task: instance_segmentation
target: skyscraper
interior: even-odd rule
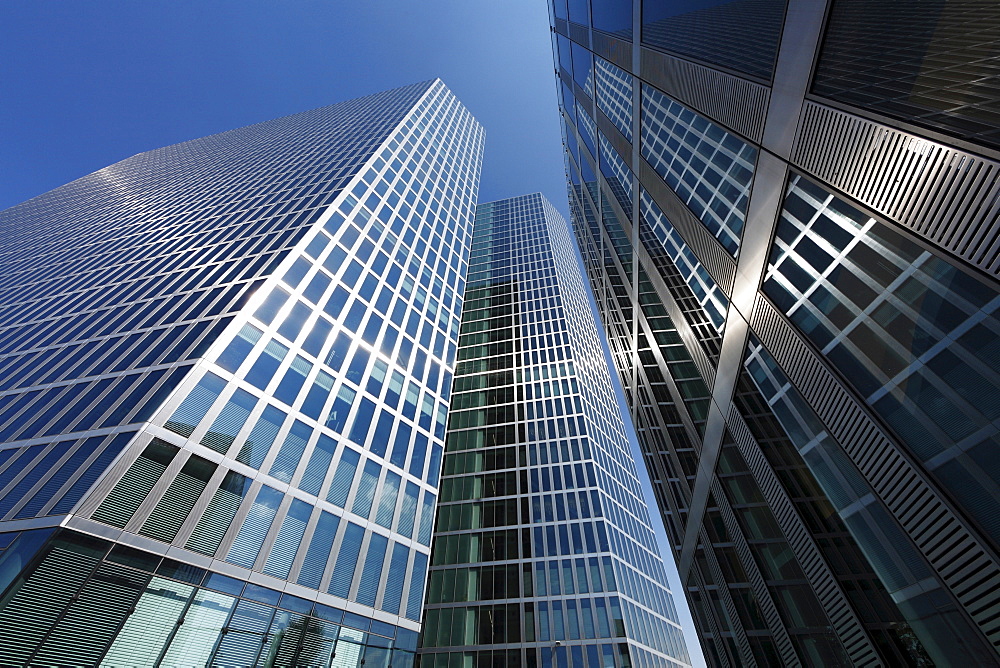
[[[598,0],[550,0],[553,36],[572,218],[707,659],[713,665],[995,665],[1000,659],[1000,473],[997,468],[1000,367],[1000,222],[998,218],[1000,131],[998,4],[989,2],[938,2],[734,0],[681,3]]]
[[[483,130],[439,79],[140,154],[0,213],[0,546],[0,664],[51,666],[409,665],[416,648],[470,236],[483,147]]]
[[[682,666],[689,660],[652,530],[573,244],[564,220],[540,193],[478,205],[476,213],[433,549],[420,658],[422,668],[457,666]]]

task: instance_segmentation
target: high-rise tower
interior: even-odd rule
[[[683,666],[689,661],[657,547],[576,255],[565,221],[542,195],[534,194],[479,205],[476,213],[432,556],[420,657],[422,668],[455,666]]]
[[[1000,489],[996,455],[1000,430],[1000,217],[1000,79],[1000,6],[991,1],[893,3],[886,0],[747,0],[690,2],[551,0],[553,39],[573,221],[707,658],[712,665],[995,665],[1000,659]]]
[[[421,611],[468,250],[483,144],[483,130],[440,81],[418,84],[137,155],[7,210],[0,221],[0,665],[101,666],[404,665],[412,662]]]

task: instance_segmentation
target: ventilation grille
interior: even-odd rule
[[[947,585],[994,645],[1000,644],[1000,589],[994,585],[1000,580],[1000,568],[968,531],[956,514],[927,483],[835,377],[799,337],[779,312],[759,294],[750,325],[753,329],[867,480]]]
[[[663,181],[645,159],[639,158],[639,163],[641,184],[649,193],[666,216],[727,296],[731,298],[737,264],[734,260],[688,208]]]
[[[732,437],[780,526],[800,565],[832,625],[835,632],[847,651],[854,665],[874,665],[877,661],[877,656],[852,608],[848,604],[828,565],[821,556],[812,538],[780,483],[773,469],[768,463],[738,410],[732,406],[727,422]]]
[[[830,183],[891,220],[896,221],[993,275],[1000,275],[1000,164],[812,102],[806,102],[792,158],[794,163]]]
[[[573,23],[569,23],[569,37],[574,41],[589,48],[589,31],[586,27]]]
[[[765,86],[669,55],[643,48],[641,59],[641,74],[643,78],[669,95],[705,114],[757,144],[761,143],[770,90]]]
[[[593,51],[598,55],[627,71],[632,72],[632,43],[624,40],[609,36],[598,31],[592,31]]]

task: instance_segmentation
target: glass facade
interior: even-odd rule
[[[996,215],[998,96],[993,65],[1000,46],[995,2],[862,2],[786,3],[782,0],[638,2],[552,0],[550,13],[572,223],[707,663],[713,666],[992,665],[1000,661],[1000,589],[1000,473],[994,461],[1000,391]]]
[[[480,205],[476,214],[436,523],[420,657],[422,666],[681,666],[689,661],[642,495],[574,249],[564,220],[539,193]]]
[[[0,604],[12,640],[0,644],[3,665],[197,666],[202,665],[402,666],[412,664],[420,622],[483,143],[482,129],[439,79],[142,154],[1,213],[5,238],[4,346],[0,400],[0,502],[5,520],[37,518],[0,528],[5,576]]]
[[[883,1],[835,0],[832,4],[829,27],[823,43],[812,90],[815,94],[867,108],[996,149],[1000,147],[1000,111],[996,104],[996,91],[1000,85],[1000,75],[996,70],[1000,57],[995,47],[1000,37],[1000,8],[993,2],[972,0],[954,1],[932,0],[906,5]]]

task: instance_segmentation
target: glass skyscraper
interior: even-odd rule
[[[746,0],[690,2],[611,0],[549,0],[573,223],[708,662],[714,666],[995,665],[1000,661],[1000,438],[1000,216],[1000,82],[1000,5],[994,2],[890,2],[886,0]]]
[[[420,657],[421,667],[484,666],[635,667],[688,665],[688,657],[649,518],[567,223],[540,193],[478,205],[476,214],[436,523]]]
[[[483,144],[483,130],[439,79],[140,154],[0,213],[0,664],[7,666],[404,666],[414,662]]]

